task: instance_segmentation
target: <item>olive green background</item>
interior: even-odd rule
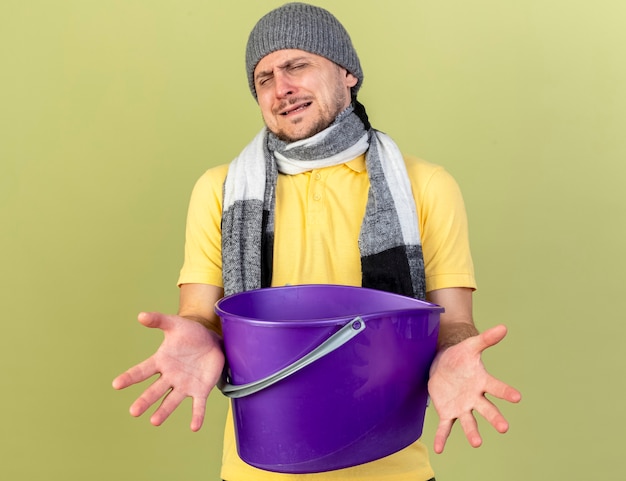
[[[0,337],[0,478],[8,480],[218,480],[221,434],[226,402],[218,392],[211,395],[206,426],[198,433],[191,433],[189,401],[160,429],[128,415],[128,407],[141,388],[116,393],[109,385],[115,375],[154,352],[162,334],[142,328],[134,319],[140,310],[176,311],[176,280],[181,263],[186,206],[193,183],[207,167],[231,160],[262,125],[245,80],[243,54],[247,34],[258,18],[281,1],[137,0],[0,0],[0,246],[2,326]],[[623,479],[625,286],[626,28],[626,4],[620,0],[318,1],[332,10],[351,32],[367,76],[360,96],[375,126],[392,135],[404,150],[445,166],[461,184],[467,204],[479,289],[476,295],[476,322],[481,329],[503,322],[511,329],[508,337],[484,356],[491,370],[523,391],[524,400],[517,406],[500,404],[512,427],[503,437],[481,423],[485,440],[480,450],[469,447],[457,426],[444,454],[431,458],[440,481]],[[431,446],[437,417],[430,408],[424,434],[424,441]]]

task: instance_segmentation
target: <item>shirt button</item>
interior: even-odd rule
[[[321,194],[317,193],[313,197],[315,201],[320,201],[322,197]]]
[[[320,173],[316,173],[315,175],[315,179],[318,180],[322,179],[321,178],[321,174]]]

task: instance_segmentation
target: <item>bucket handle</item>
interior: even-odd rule
[[[239,385],[230,384],[227,379],[228,377],[225,368],[220,379],[216,385],[224,395],[231,398],[241,398],[257,392],[266,388],[291,375],[319,359],[329,354],[339,348],[365,329],[365,322],[359,315],[346,324],[338,331],[317,347],[302,357],[291,364],[268,376],[259,380],[250,383]]]

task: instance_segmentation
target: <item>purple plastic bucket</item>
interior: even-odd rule
[[[221,317],[228,368],[227,381],[233,389],[264,379],[304,358],[321,345],[354,326],[360,330],[338,347],[274,383],[250,394],[233,395],[232,404],[238,453],[245,462],[261,469],[286,473],[310,473],[334,470],[366,463],[391,454],[411,444],[421,436],[428,396],[427,385],[429,368],[435,353],[441,307],[404,296],[366,288],[334,285],[301,285],[252,290],[224,298],[217,303],[216,312]]]

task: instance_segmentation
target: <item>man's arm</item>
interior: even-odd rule
[[[160,375],[141,395],[131,406],[130,413],[134,416],[140,416],[159,400],[164,399],[151,417],[150,422],[156,426],[161,425],[186,397],[192,397],[192,415],[191,428],[194,432],[200,429],[204,420],[207,398],[219,379],[224,365],[224,355],[222,350],[219,317],[213,312],[214,305],[223,295],[222,289],[216,286],[196,284],[188,284],[181,287],[179,315],[174,316],[157,313],[139,313],[138,321],[147,327],[161,329],[164,334],[164,340],[154,355],[117,377],[113,382],[114,389],[122,389],[134,384],[142,382],[155,375]]]
[[[220,287],[206,284],[184,284],[180,286],[179,306],[178,315],[197,322],[221,336],[221,325],[220,320],[215,312],[214,307],[216,302],[223,297],[224,290]]]
[[[470,444],[474,447],[480,446],[482,441],[473,412],[477,412],[487,419],[498,432],[503,433],[508,430],[508,423],[495,405],[484,395],[488,394],[510,402],[519,402],[522,396],[518,391],[488,374],[482,362],[481,355],[484,350],[500,342],[506,336],[506,327],[499,325],[480,334],[474,324],[472,313],[472,290],[467,288],[449,288],[432,291],[428,295],[428,300],[444,307],[446,312],[441,315],[438,349],[430,371],[429,393],[440,419],[435,438],[434,451],[441,454],[454,423],[458,419]]]
[[[445,308],[445,312],[441,314],[440,323],[440,330],[437,349],[441,351],[470,337],[478,334],[473,319],[473,307],[472,300],[473,290],[468,288],[448,288],[431,291],[427,295],[428,301],[441,306]]]

